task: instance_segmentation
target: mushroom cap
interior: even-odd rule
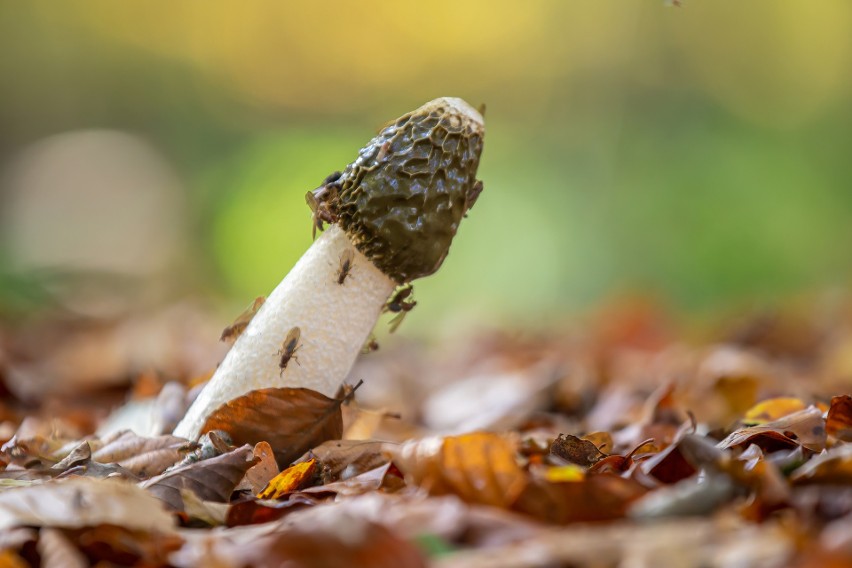
[[[384,273],[399,284],[434,273],[443,262],[461,220],[473,205],[482,189],[482,183],[475,178],[483,145],[484,121],[480,113],[460,98],[438,98],[390,123],[360,151],[357,159],[347,166],[338,182],[339,190],[332,206],[340,224],[358,249]]]

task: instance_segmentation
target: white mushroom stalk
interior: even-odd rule
[[[253,390],[272,387],[304,387],[333,397],[350,370],[395,287],[435,272],[444,260],[459,223],[476,200],[483,186],[475,177],[485,133],[482,115],[461,99],[441,97],[390,123],[360,151],[358,158],[341,173],[329,176],[321,187],[308,194],[316,228],[322,229],[325,221],[332,226],[319,237],[264,302],[173,433],[189,439],[197,439],[208,416],[220,406]]]

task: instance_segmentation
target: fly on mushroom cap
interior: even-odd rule
[[[325,185],[313,194],[316,200],[345,231],[359,250],[387,275],[400,284],[434,273],[443,262],[461,220],[474,203],[482,189],[482,183],[475,178],[483,145],[484,123],[481,115],[462,99],[440,97],[390,123],[361,150],[357,159],[345,168],[341,176],[335,179],[333,192]]]

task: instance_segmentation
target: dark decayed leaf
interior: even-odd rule
[[[333,399],[312,390],[304,388],[268,388],[250,392],[221,406],[207,420],[201,431],[221,430],[228,433],[235,444],[255,444],[266,440],[274,450],[279,466],[286,467],[308,450],[328,440],[339,439],[343,432],[342,414],[340,409],[343,399]]]
[[[181,494],[181,490],[189,490],[195,493],[202,501],[227,502],[236,486],[241,480],[247,471],[255,462],[251,446],[245,445],[226,454],[202,461],[180,467],[153,478],[141,484],[143,488],[168,505],[173,510],[184,511],[184,504]]]
[[[550,447],[550,453],[570,463],[585,466],[590,466],[606,457],[592,442],[577,437],[569,434],[560,434]]]
[[[839,440],[846,442],[852,441],[852,396],[846,395],[832,397],[827,415],[826,426],[826,433],[832,436]]]
[[[697,473],[697,469],[694,465],[690,463],[681,451],[680,446],[683,437],[680,435],[676,441],[661,451],[653,455],[648,459],[642,462],[640,466],[643,472],[666,484],[672,484],[686,479]]]

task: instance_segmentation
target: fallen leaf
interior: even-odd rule
[[[196,526],[198,521],[210,526],[219,526],[225,524],[229,505],[225,503],[220,503],[201,500],[193,491],[182,489],[180,493],[182,501],[184,505],[184,513],[188,517],[190,526]]]
[[[527,482],[526,475],[516,462],[515,446],[505,438],[494,433],[478,432],[443,439],[429,438],[407,442],[398,446],[385,446],[393,457],[394,463],[412,483],[422,486],[434,494],[454,493],[467,502],[484,504],[507,508],[517,499]]]
[[[752,443],[759,445],[766,453],[779,449],[801,446],[811,451],[818,452],[824,449],[826,440],[825,422],[822,417],[823,411],[815,406],[811,406],[805,409],[787,415],[778,420],[736,430],[718,444],[718,448],[725,449]]]
[[[340,407],[344,399],[333,399],[307,388],[268,388],[250,392],[221,406],[207,420],[201,431],[221,430],[229,434],[235,444],[255,444],[266,440],[274,450],[279,466],[287,466],[311,448],[327,440],[339,439],[344,431]]]
[[[852,441],[852,396],[846,395],[832,397],[827,416],[826,425],[826,433],[841,441],[848,442]]]
[[[313,478],[317,469],[317,459],[309,459],[307,461],[295,464],[283,471],[271,480],[267,486],[256,496],[260,499],[279,499],[288,493],[295,491],[310,482]]]
[[[616,519],[624,517],[630,504],[646,493],[646,489],[635,480],[611,474],[586,475],[582,480],[552,483],[545,480],[535,479],[526,486],[515,504],[514,509],[531,515],[538,519],[554,523],[591,522]]]
[[[317,458],[322,464],[321,476],[324,483],[348,479],[387,463],[389,459],[383,451],[384,442],[363,440],[329,440],[311,450],[311,454]]]
[[[88,442],[83,442],[76,447],[64,458],[50,468],[62,472],[74,466],[83,464],[91,460],[91,449]]]
[[[791,481],[798,484],[813,483],[819,483],[828,484],[832,483],[843,484],[852,484],[852,445],[839,445],[819,455],[815,456],[793,472],[790,477]]]
[[[231,527],[269,523],[279,519],[293,512],[316,505],[326,499],[326,496],[316,496],[305,494],[293,494],[285,501],[275,501],[254,499],[237,501],[229,506],[225,521],[227,526]]]
[[[135,485],[128,482],[85,478],[71,478],[38,485],[7,490],[0,493],[0,530],[20,526],[42,526],[76,528],[106,523],[126,527],[130,529],[169,532],[173,525],[172,516],[165,510],[160,501]]]
[[[797,398],[787,397],[779,397],[765,400],[760,402],[745,412],[742,422],[748,426],[764,424],[778,420],[783,417],[805,409],[807,406],[803,401]]]
[[[120,462],[137,457],[142,454],[166,448],[175,447],[191,444],[188,440],[170,435],[151,437],[138,436],[133,431],[124,431],[119,433],[93,454],[93,459],[102,463]]]
[[[126,527],[106,524],[70,531],[69,538],[77,544],[94,566],[121,566],[158,567],[171,565],[168,558],[184,545],[184,534],[172,533],[164,534],[160,532],[132,530]]]
[[[582,439],[590,442],[596,446],[602,453],[607,454],[612,452],[614,446],[612,436],[607,432],[593,432],[582,437]]]
[[[0,568],[27,568],[31,565],[20,556],[12,550],[0,550]]]
[[[577,437],[569,434],[560,434],[550,447],[550,453],[570,463],[585,466],[589,466],[606,457],[592,442]]]
[[[253,450],[253,454],[257,461],[257,463],[249,469],[243,479],[235,490],[249,490],[253,496],[261,491],[279,472],[272,448],[266,441],[256,444]]]
[[[193,491],[202,501],[227,502],[236,486],[248,470],[255,462],[251,446],[245,445],[226,454],[177,468],[143,482],[140,486],[165,503],[171,510],[184,511],[184,504],[181,494],[182,489]]]
[[[392,463],[388,462],[381,466],[353,477],[343,480],[322,485],[312,487],[299,491],[299,494],[320,494],[327,493],[349,497],[366,493],[370,491],[376,491],[383,488],[388,488],[387,479],[396,479],[399,483],[398,488],[403,485],[403,480],[397,475],[388,475],[393,467]]]

